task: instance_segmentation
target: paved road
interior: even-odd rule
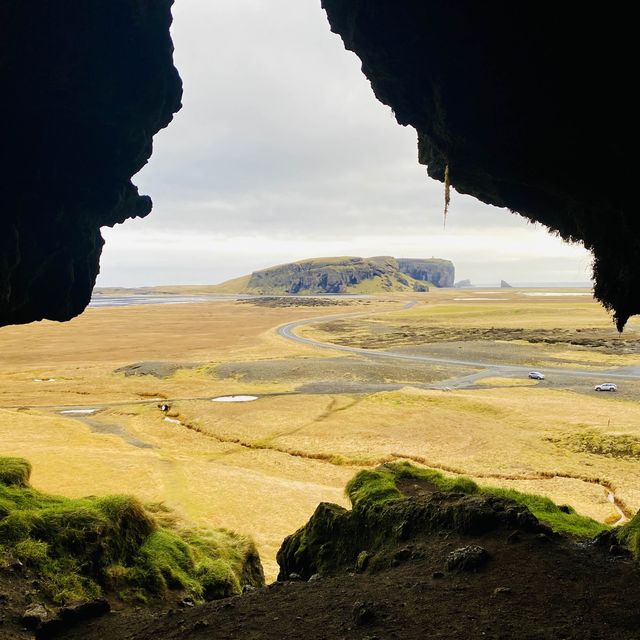
[[[435,357],[394,351],[380,351],[322,342],[296,334],[295,330],[303,326],[335,320],[359,317],[367,314],[343,314],[312,318],[288,323],[277,328],[277,333],[283,338],[312,347],[355,354],[369,358],[400,361],[464,366],[483,370],[470,376],[465,376],[444,381],[433,387],[438,388],[467,386],[484,377],[500,375],[509,377],[526,375],[533,367],[528,367],[481,361]],[[554,367],[546,369],[546,373],[550,374],[604,380],[640,380],[640,366],[627,368],[590,370]]]

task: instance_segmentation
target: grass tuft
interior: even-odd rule
[[[39,565],[46,561],[48,557],[48,544],[37,540],[29,539],[30,538],[23,540],[15,545],[15,552],[19,560],[25,563],[33,565]]]
[[[477,493],[481,488],[472,480],[463,476],[447,476],[436,470],[428,468],[417,467],[409,462],[404,461],[402,462],[385,465],[391,472],[396,479],[413,479],[431,483],[436,486],[438,490],[443,491],[459,492],[467,494]]]
[[[0,485],[19,487],[27,487],[28,485],[32,469],[31,465],[28,461],[21,458],[9,457],[4,458],[0,458]]]
[[[365,470],[361,471],[353,478],[348,483],[346,487],[345,492],[354,507],[366,503],[379,503],[402,497],[401,491],[397,488],[393,472],[382,467],[374,470]]]

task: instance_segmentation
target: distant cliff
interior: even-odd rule
[[[391,257],[362,258],[356,257],[339,257],[337,258],[317,258],[277,266],[252,273],[248,283],[248,289],[255,292],[293,294],[326,293],[334,294],[352,292],[368,293],[378,291],[394,291],[411,290],[413,283],[399,270],[397,261]]]
[[[436,258],[428,259],[399,258],[397,261],[399,267],[402,272],[410,276],[416,280],[429,282],[438,287],[451,287],[454,285],[455,273],[455,267],[451,261]]]
[[[453,282],[454,267],[451,262],[444,260],[417,260],[398,259],[388,256],[381,256],[366,258],[347,256],[337,257],[315,258],[276,266],[254,272],[250,275],[221,284],[216,287],[220,292],[231,293],[247,293],[273,295],[318,294],[371,294],[389,292],[412,291],[420,292],[429,290],[429,285],[446,286]]]

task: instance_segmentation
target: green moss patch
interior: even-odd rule
[[[25,460],[0,457],[0,547],[5,558],[15,557],[31,568],[38,577],[44,597],[55,603],[63,603],[91,598],[111,591],[121,597],[142,600],[165,595],[169,590],[183,590],[196,599],[210,599],[239,593],[243,584],[259,586],[264,582],[260,561],[252,541],[228,531],[187,531],[176,527],[169,518],[162,518],[164,526],[134,497],[122,495],[71,499],[41,493],[27,485],[31,467]]]
[[[616,537],[620,543],[628,547],[636,558],[636,559],[640,558],[640,512],[638,512],[630,521],[616,530]]]
[[[19,458],[7,457],[5,458],[0,458],[0,485],[8,486],[23,487],[29,486],[28,485],[32,469],[31,464],[26,460]]]
[[[436,490],[501,497],[511,500],[527,507],[536,518],[559,533],[585,538],[592,537],[610,528],[586,516],[579,515],[572,507],[559,508],[552,500],[542,496],[513,490],[487,486],[480,486],[472,480],[463,476],[447,476],[435,470],[417,467],[407,462],[385,464],[375,470],[360,471],[347,485],[346,492],[353,505],[366,503],[379,503],[402,497],[402,493],[398,487],[398,481],[411,479],[432,485]]]
[[[514,501],[527,507],[537,519],[550,527],[553,531],[581,538],[592,538],[602,532],[610,529],[610,527],[591,518],[578,514],[573,507],[563,505],[562,509],[551,500],[543,496],[521,492],[515,490],[492,487],[484,487],[480,490],[485,494],[503,497]]]
[[[369,503],[381,502],[402,497],[400,490],[396,487],[396,479],[392,471],[382,468],[374,470],[365,470],[360,472],[348,483],[345,491],[354,506]]]

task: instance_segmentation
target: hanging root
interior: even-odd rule
[[[450,191],[451,187],[450,183],[449,166],[448,162],[445,166],[444,181],[444,213],[443,228],[447,227],[446,226],[446,222],[450,200]]]

